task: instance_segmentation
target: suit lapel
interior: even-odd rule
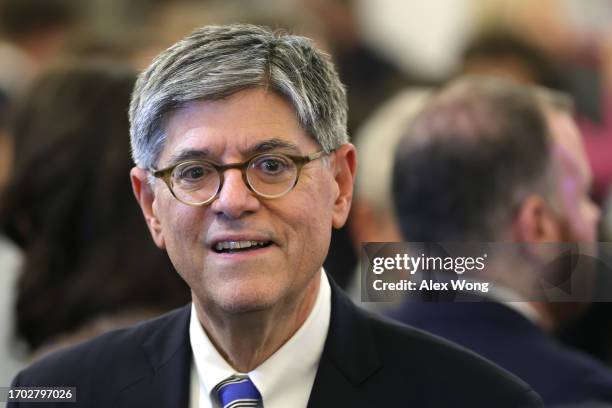
[[[309,401],[308,407],[337,406],[360,406],[364,403],[356,389],[368,378],[378,370],[382,364],[372,338],[371,331],[366,320],[336,284],[330,279],[332,290],[332,305],[329,331]]]
[[[308,407],[364,405],[358,390],[360,385],[381,367],[381,362],[367,321],[336,284],[330,279],[332,290],[332,302],[329,331],[309,401]],[[158,407],[187,408],[189,404],[190,386],[190,375],[192,356],[188,332],[190,313],[190,306],[186,306],[173,317],[156,326],[146,337],[140,346],[145,350],[146,360],[138,367],[131,367],[131,378],[118,392],[118,396],[115,401],[117,407]]]
[[[150,335],[146,336],[142,345],[148,361],[140,367],[131,371],[139,372],[139,378],[135,376],[136,380],[122,389],[119,393],[116,403],[117,407],[158,407],[187,408],[189,403],[190,375],[192,356],[189,340],[188,329],[190,314],[190,304],[180,310],[174,318],[168,319],[154,329]]]

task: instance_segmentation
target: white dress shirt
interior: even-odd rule
[[[291,338],[257,368],[247,373],[239,373],[226,362],[211,342],[198,320],[195,307],[192,303],[189,333],[193,356],[191,376],[190,408],[211,408],[216,406],[215,397],[210,393],[217,384],[232,375],[239,374],[247,374],[262,395],[264,408],[306,407],[310,395],[329,328],[331,308],[331,289],[325,273],[321,270],[321,282],[315,303],[307,319]]]
[[[23,262],[23,254],[15,245],[2,235],[0,235],[0,386],[3,387],[9,386],[14,376],[22,369],[26,366],[26,361],[18,358],[13,342],[13,325],[15,321],[16,286],[20,269]]]

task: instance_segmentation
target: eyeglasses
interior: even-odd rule
[[[284,196],[294,188],[298,181],[301,170],[308,163],[329,154],[324,151],[320,151],[307,156],[296,156],[278,153],[264,153],[256,155],[243,162],[220,165],[207,160],[191,160],[183,161],[162,170],[152,170],[152,175],[163,180],[166,184],[175,198],[185,204],[193,206],[202,206],[210,203],[217,197],[223,185],[225,171],[231,169],[241,169],[243,179],[247,187],[258,196],[268,199],[278,198]]]

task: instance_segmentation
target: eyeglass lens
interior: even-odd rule
[[[290,158],[280,155],[261,155],[252,159],[246,168],[246,180],[250,187],[256,194],[268,198],[280,197],[290,191],[296,182],[298,170],[294,162]],[[212,164],[204,162],[185,162],[176,167],[172,174],[172,189],[177,198],[187,203],[197,204],[209,201],[216,195],[221,183],[221,176],[219,172]]]

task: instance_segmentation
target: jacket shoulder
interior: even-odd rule
[[[420,386],[434,406],[447,406],[455,397],[460,401],[473,401],[476,407],[480,401],[495,401],[499,407],[530,407],[541,406],[541,399],[526,383],[488,360],[454,343],[410,326],[397,323],[386,318],[377,316],[364,312],[367,323],[371,328],[373,340],[376,344],[383,367],[388,367],[384,376],[395,377],[403,377],[405,381],[418,382]]]
[[[184,318],[189,311],[188,307],[182,307],[155,318],[124,329],[114,330],[79,344],[53,352],[30,365],[16,376],[13,384],[17,386],[85,386],[94,382],[98,384],[98,388],[112,377],[118,370],[119,365],[122,371],[136,365],[150,365],[148,356],[144,346],[149,338],[157,332],[162,331],[175,324],[177,319]]]

